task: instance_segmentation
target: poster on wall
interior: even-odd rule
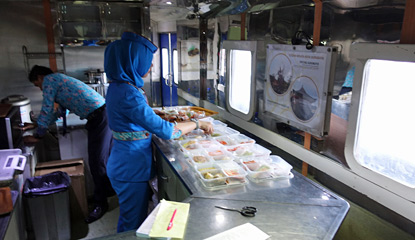
[[[279,120],[299,129],[316,136],[322,136],[327,134],[330,120],[330,115],[331,99],[333,84],[333,71],[337,52],[335,48],[329,47],[314,47],[310,51],[304,46],[299,46],[275,44],[267,44],[266,69],[265,111],[270,113]]]

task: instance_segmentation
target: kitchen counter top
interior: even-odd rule
[[[236,186],[214,191],[206,190],[195,176],[194,171],[184,158],[178,147],[171,141],[167,141],[154,137],[153,141],[166,162],[168,163],[192,195],[183,201],[190,203],[190,213],[184,239],[203,239],[214,235],[245,223],[251,223],[275,239],[332,239],[343,221],[349,209],[349,204],[344,200],[328,190],[298,173],[292,170],[294,177],[290,179],[275,180],[258,183],[250,182],[241,186]],[[233,208],[241,208],[245,206],[255,206],[258,210],[256,217],[245,217],[236,212],[214,208],[218,205]],[[134,231],[106,237],[103,239],[137,239]]]

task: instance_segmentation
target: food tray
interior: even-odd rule
[[[231,128],[225,126],[221,126],[217,125],[219,126],[214,126],[214,130],[212,134],[210,136],[211,138],[215,138],[227,136],[240,134],[240,132]]]
[[[195,166],[195,171],[198,172],[202,172],[202,173],[207,171],[214,170],[221,170],[222,168],[221,166],[216,163],[210,162],[212,163],[200,164]]]
[[[262,158],[240,159],[238,160],[242,167],[242,168],[246,170],[248,177],[248,179],[254,182],[258,182],[270,180],[283,179],[292,178],[293,176],[291,172],[292,166],[290,165],[281,158],[277,156],[271,156],[267,158]]]
[[[237,164],[233,162],[228,162],[231,164],[201,164],[196,167],[196,173],[201,182],[203,187],[209,190],[214,190],[226,188],[233,186],[237,186],[242,185],[247,183],[246,175],[247,175],[246,171]]]
[[[218,114],[218,112],[204,108],[195,106],[189,106],[191,107],[185,107],[185,109],[187,108],[188,110],[189,111],[202,112],[202,111],[205,112],[205,116],[203,117],[206,117],[213,116]]]
[[[206,135],[203,130],[199,129],[195,130],[193,130],[190,132],[184,135],[183,136],[184,139],[205,139],[206,137]]]
[[[232,161],[236,158],[223,147],[218,144],[219,145],[213,145],[208,148],[206,148],[206,152],[207,151],[209,156],[215,161],[219,162],[226,161]]]
[[[236,151],[239,147],[244,146],[251,146],[255,144],[255,140],[252,139],[242,134],[236,134],[238,135],[234,135],[221,137],[214,138],[220,143],[230,152]]]
[[[234,159],[234,157],[228,153],[226,149],[223,147],[219,145],[215,145],[217,146],[212,146],[206,149],[206,152],[207,150],[209,156],[210,156],[216,161],[221,161],[219,160],[226,161],[230,161]]]
[[[221,122],[223,121],[217,120],[213,119],[215,118],[210,117],[206,117],[199,120],[202,121],[211,122],[214,127],[214,128],[221,127],[226,127],[227,125],[228,124]]]
[[[222,122],[223,121],[217,120],[213,120],[212,123],[214,126],[215,127],[227,127],[227,124]]]
[[[153,108],[153,110],[156,110],[156,114],[160,116],[161,118],[170,122],[177,122],[188,121],[193,118],[195,119],[199,119],[211,116],[218,114],[219,113],[208,109],[206,109],[201,107],[191,106],[177,106],[173,107]]]
[[[274,165],[274,169],[275,173],[279,176],[286,176],[290,174],[291,174],[292,166],[288,163],[282,158],[276,155],[271,155],[270,158],[272,162]]]
[[[177,141],[177,143],[183,152],[186,154],[190,151],[195,150],[202,149],[202,147],[199,143],[198,145],[198,141],[194,139],[186,139],[188,140],[183,140]]]
[[[212,123],[213,125],[218,126],[226,127],[227,125],[227,124],[222,122],[222,121],[214,119],[213,117],[205,117],[199,120],[203,121],[207,121]]]
[[[252,145],[238,146],[232,149],[228,149],[228,151],[231,150],[230,153],[231,151],[233,155],[238,158],[250,158],[255,157],[253,158],[260,157],[267,157],[271,154],[271,150],[268,149],[256,143]]]
[[[198,139],[198,144],[200,144],[202,148],[210,148],[216,146],[220,146],[220,145],[216,140],[212,139]]]
[[[193,165],[197,165],[202,164],[211,163],[214,161],[212,157],[209,156],[206,150],[202,149],[200,150],[195,150],[188,153],[188,161]]]

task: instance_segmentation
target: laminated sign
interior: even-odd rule
[[[302,46],[298,46],[275,44],[267,45],[266,71],[265,110],[275,116],[280,120],[290,125],[317,136],[323,136],[328,132],[329,120],[333,85],[334,68],[336,52],[335,48],[319,46],[309,50]]]

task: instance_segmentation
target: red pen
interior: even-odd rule
[[[173,221],[177,211],[177,209],[175,209],[168,225],[167,230],[170,230],[171,229],[173,225]]]

